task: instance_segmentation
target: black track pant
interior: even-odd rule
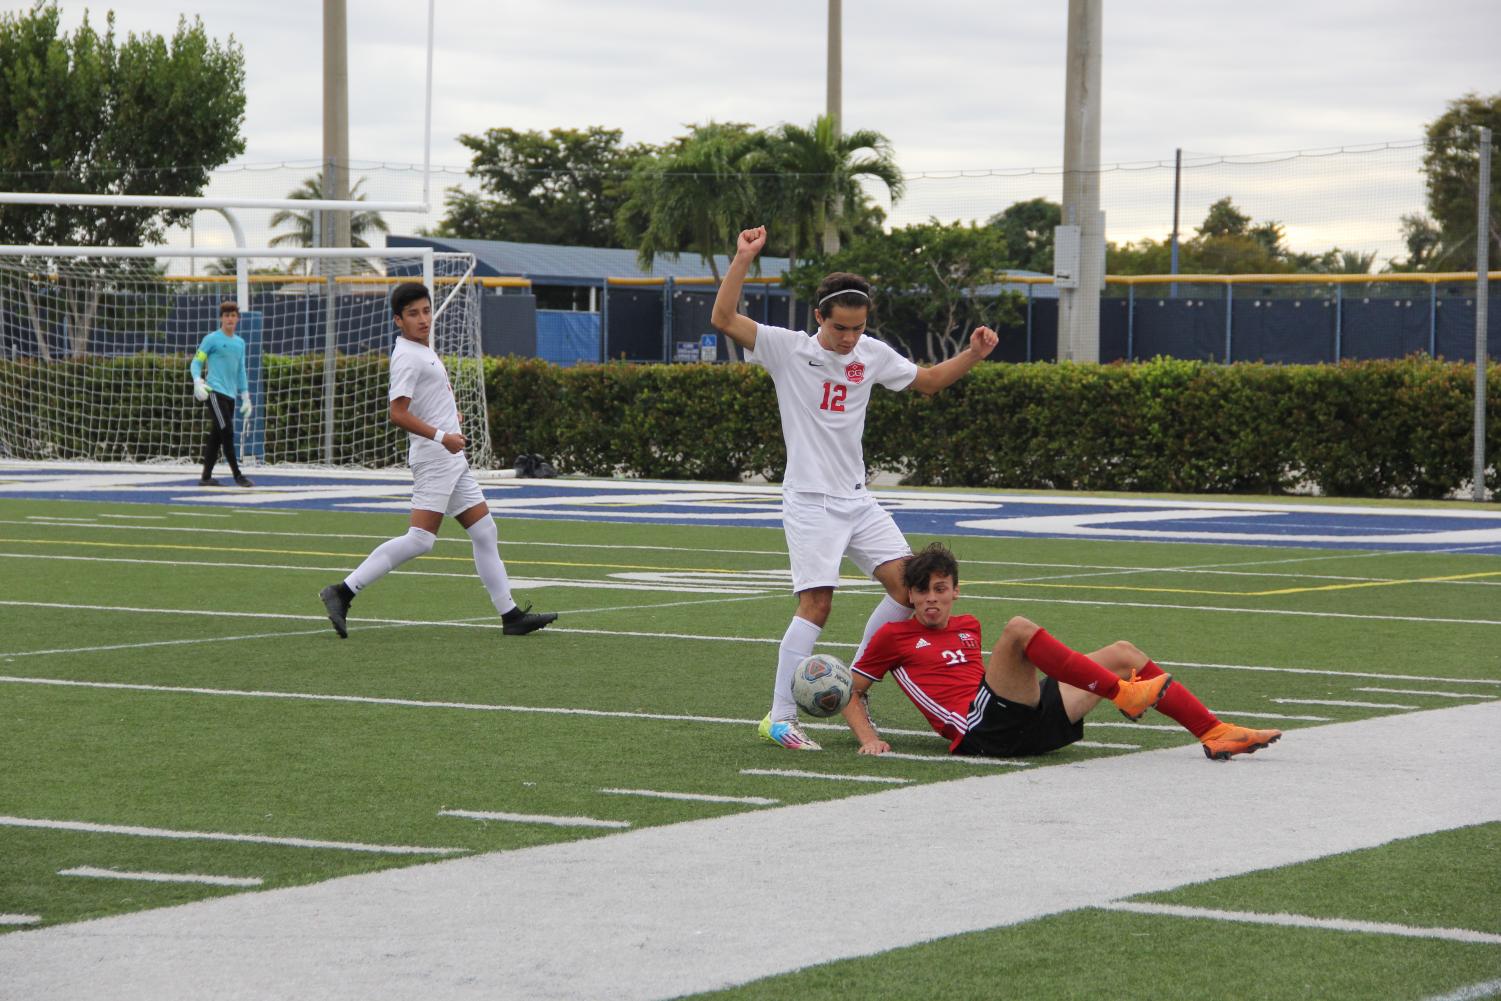
[[[234,443],[234,420],[237,406],[233,397],[211,391],[206,404],[210,420],[204,447],[202,477],[207,478],[211,476],[221,447],[233,475],[237,479],[241,476]]]

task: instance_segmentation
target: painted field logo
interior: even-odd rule
[[[846,365],[845,370],[846,380],[853,384],[859,384],[864,380],[865,368],[864,363],[852,362]]]

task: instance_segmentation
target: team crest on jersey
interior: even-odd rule
[[[959,632],[958,637],[963,648],[972,649],[979,649],[979,642],[977,637],[967,632]]]
[[[855,362],[851,362],[845,366],[845,377],[848,382],[854,384],[858,384],[862,382],[865,376],[865,367],[863,363]]]

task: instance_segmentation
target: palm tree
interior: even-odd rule
[[[794,262],[801,252],[813,249],[821,238],[824,254],[838,252],[841,227],[846,228],[865,197],[859,181],[866,177],[881,180],[895,203],[904,193],[904,179],[894,160],[891,144],[882,133],[872,130],[858,130],[842,135],[837,132],[832,118],[826,115],[818,117],[809,128],[785,123],[772,134],[765,157],[757,165],[773,174],[770,196]]]
[[[688,250],[699,253],[717,282],[720,278],[715,256],[734,244],[735,235],[746,226],[755,201],[745,161],[764,146],[764,137],[744,124],[711,122],[691,127],[689,135],[677,139],[660,154],[640,161],[627,182],[628,197],[619,212],[619,225],[622,237],[636,244],[640,266],[647,271],[653,266],[655,256]]]
[[[285,209],[276,212],[270,219],[272,229],[291,223],[292,229],[274,236],[269,242],[269,246],[315,247],[315,218],[313,210],[302,212]],[[350,243],[352,247],[370,247],[364,235],[376,231],[384,233],[389,231],[388,225],[377,211],[359,211],[350,214]],[[304,179],[300,187],[288,193],[288,198],[302,200],[324,200],[322,175],[315,175]],[[360,178],[350,188],[349,197],[354,200],[365,200],[367,196],[359,191],[364,179]],[[310,273],[311,259],[305,259],[304,268]]]

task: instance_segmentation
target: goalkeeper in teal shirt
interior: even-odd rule
[[[220,327],[203,339],[190,365],[195,399],[208,405],[210,424],[204,448],[201,486],[220,486],[212,475],[221,448],[228,462],[236,485],[249,488],[255,484],[242,474],[238,465],[234,440],[235,400],[238,395],[244,415],[249,416],[252,411],[245,361],[245,342],[235,334],[240,317],[237,302],[225,301],[220,306]]]

